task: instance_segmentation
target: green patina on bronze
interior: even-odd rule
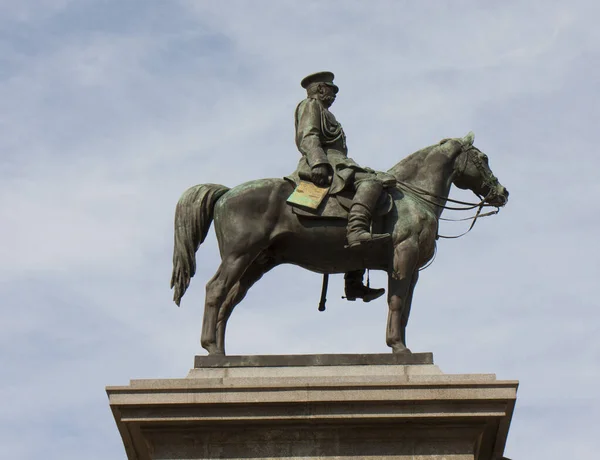
[[[297,178],[310,181],[319,186],[329,186],[329,195],[335,195],[350,188],[354,193],[354,199],[349,211],[346,239],[350,247],[376,241],[382,243],[390,239],[390,234],[372,234],[372,219],[380,196],[384,188],[394,185],[395,181],[391,176],[362,167],[349,157],[345,133],[340,123],[329,109],[334,102],[339,89],[333,82],[334,76],[333,72],[319,72],[303,78],[301,85],[307,92],[307,97],[299,103],[295,111],[295,137],[296,145],[301,155],[296,171],[291,177],[297,184]],[[384,295],[385,289],[373,289],[363,285],[364,269],[345,273],[345,292],[347,298],[353,300],[360,298],[367,302]]]
[[[235,306],[240,303],[252,285],[277,265],[288,263],[322,274],[347,273],[346,294],[354,288],[355,298],[377,298],[382,292],[362,286],[362,274],[365,268],[387,271],[388,275],[388,299],[389,311],[385,340],[394,353],[410,352],[406,346],[406,327],[419,271],[434,255],[439,220],[452,185],[471,190],[484,198],[483,202],[500,207],[507,202],[508,192],[490,171],[487,156],[473,146],[474,136],[470,133],[462,138],[446,139],[412,154],[384,173],[378,173],[349,159],[343,129],[328,109],[338,91],[331,73],[319,73],[302,80],[309,97],[300,103],[296,112],[296,144],[302,156],[295,172],[287,179],[258,179],[230,189],[219,184],[202,184],[189,188],[178,202],[175,218],[175,239],[171,285],[175,302],[179,304],[196,270],[195,252],[204,240],[213,220],[222,261],[216,273],[207,285],[201,344],[211,354],[225,354],[225,326]],[[332,196],[351,190],[354,194],[347,221],[304,218],[296,215],[287,201],[299,177],[320,186],[330,186]],[[393,201],[390,213],[374,218],[374,206],[382,193],[388,193]]]

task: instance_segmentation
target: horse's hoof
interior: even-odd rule
[[[393,354],[412,354],[412,352],[409,348],[405,347],[393,347],[392,350]]]
[[[218,347],[216,344],[212,343],[203,343],[202,346],[208,353],[211,356],[224,356],[225,354],[224,350]]]

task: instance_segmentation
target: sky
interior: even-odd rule
[[[511,194],[509,204],[496,216],[481,220],[467,237],[439,241],[437,259],[419,278],[408,328],[408,345],[413,351],[433,352],[436,364],[446,373],[495,373],[498,378],[521,381],[505,455],[514,459],[595,458],[600,410],[600,312],[597,307],[599,169],[597,128],[600,117],[600,4],[596,0],[483,2],[475,0],[403,1],[314,1],[0,0],[0,395],[0,442],[6,459],[114,459],[126,457],[103,389],[108,385],[125,385],[133,378],[184,378],[196,354],[205,354],[199,343],[205,284],[217,269],[219,257],[213,229],[197,254],[198,270],[179,310],[171,300],[170,281],[175,203],[188,187],[201,183],[238,184],[262,177],[282,177],[294,170],[299,155],[294,144],[293,111],[305,94],[298,83],[305,75],[322,70],[334,71],[340,91],[332,111],[345,128],[350,154],[358,163],[385,171],[405,156],[443,138],[475,133],[475,145],[489,156],[492,169]],[[232,315],[227,334],[228,354],[385,353],[386,301],[350,302],[343,300],[343,276],[332,276],[326,313],[316,311],[322,277],[294,266],[280,266],[257,283]],[[467,224],[442,222],[440,233],[459,234]],[[387,287],[386,273],[371,272],[372,286]],[[475,199],[466,192],[454,190],[452,197]]]

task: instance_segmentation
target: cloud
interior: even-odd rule
[[[218,249],[213,231],[198,252],[198,271],[179,310],[171,302],[169,288],[173,209],[183,190],[196,183],[214,182],[232,186],[258,177],[281,177],[294,169],[298,155],[293,144],[293,109],[303,96],[299,80],[311,71],[334,70],[341,92],[333,110],[346,129],[351,154],[359,163],[385,170],[409,153],[447,136],[461,136],[473,128],[478,146],[489,155],[494,171],[511,192],[511,202],[497,217],[481,221],[465,239],[439,242],[437,261],[420,276],[409,326],[409,346],[415,351],[432,351],[444,372],[495,372],[501,378],[522,380],[506,455],[514,459],[538,449],[541,458],[565,458],[576,444],[581,457],[592,455],[590,430],[599,408],[594,386],[600,349],[594,287],[599,274],[595,239],[598,158],[595,154],[600,36],[594,21],[599,9],[595,2],[438,2],[434,5],[405,2],[275,2],[259,8],[246,2],[36,2],[0,2],[0,127],[0,234],[1,356],[4,367],[2,390],[7,402],[0,414],[0,442],[13,458],[79,458],[83,448],[95,459],[124,455],[102,388],[108,384],[124,384],[131,378],[183,377],[198,352],[205,284],[219,265]],[[386,303],[344,302],[342,277],[332,277],[326,313],[316,312],[321,277],[288,265],[266,275],[233,314],[228,331],[228,353],[338,353],[385,352]],[[464,227],[449,223],[441,226],[444,234],[458,234]],[[384,273],[372,273],[373,286],[387,286]]]

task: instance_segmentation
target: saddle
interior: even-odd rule
[[[293,213],[299,216],[310,218],[323,219],[334,219],[347,220],[349,210],[353,202],[354,194],[354,190],[344,190],[334,195],[327,194],[323,199],[320,205],[315,209],[303,206],[299,204],[287,202],[292,208]],[[393,201],[391,196],[385,187],[380,196],[375,209],[373,218],[385,215],[390,212],[393,206]],[[295,188],[298,184],[289,177],[284,178],[289,181]]]

